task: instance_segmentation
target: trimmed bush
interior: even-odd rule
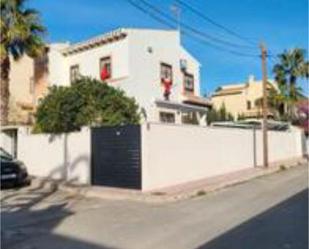
[[[82,126],[119,125],[132,124],[138,124],[140,120],[139,108],[134,98],[127,97],[123,91],[107,85],[104,82],[86,77],[82,77],[69,87],[57,86],[50,87],[49,93],[40,103],[36,113],[35,132],[58,133],[75,131],[79,130]]]

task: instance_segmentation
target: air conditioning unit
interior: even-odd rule
[[[187,69],[187,60],[183,59],[181,59],[180,62],[180,67],[181,71],[185,72]]]

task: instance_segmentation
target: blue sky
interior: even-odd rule
[[[209,17],[257,43],[264,41],[274,54],[290,48],[299,47],[308,49],[308,0],[193,0],[183,0]],[[75,42],[121,27],[166,28],[165,26],[129,4],[127,0],[67,0],[63,1],[47,0],[42,1],[36,0],[29,0],[28,5],[37,9],[41,12],[43,22],[48,29],[47,42],[53,42],[68,41]],[[182,43],[202,64],[201,78],[202,86],[202,93],[210,93],[221,84],[242,82],[246,80],[249,74],[254,74],[259,80],[261,76],[261,63],[259,58],[241,57],[215,49],[183,35]],[[192,13],[188,9],[182,8],[181,13],[181,21],[197,29],[230,42],[244,43],[223,32]],[[170,7],[175,0],[146,0],[151,4],[155,5],[163,11],[170,15]],[[268,65],[269,77],[271,77],[271,71],[274,61],[270,60]],[[301,85],[308,95],[308,85],[302,80]],[[240,50],[237,47],[236,51],[255,53],[260,51]]]

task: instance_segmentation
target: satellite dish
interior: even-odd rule
[[[186,71],[187,69],[187,60],[183,59],[181,59],[180,62],[180,68],[182,71]]]

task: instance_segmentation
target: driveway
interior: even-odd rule
[[[308,249],[308,190],[307,167],[305,165],[260,178],[214,193],[172,203],[159,203],[155,204],[130,201],[115,201],[80,197],[38,186],[17,190],[2,191],[1,199],[2,237],[2,248],[19,249],[63,249],[82,249],[86,248],[103,249],[107,248],[122,249],[161,249],[186,249],[190,248],[213,249]]]

